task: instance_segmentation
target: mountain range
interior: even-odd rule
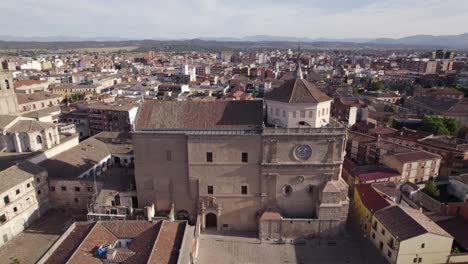
[[[304,37],[276,36],[268,35],[256,35],[237,38],[223,37],[200,37],[199,40],[207,41],[226,42],[253,42],[257,43],[272,42],[297,43],[343,43],[366,44],[372,45],[379,44],[388,46],[397,45],[411,46],[428,47],[451,48],[468,49],[468,33],[456,35],[441,35],[437,36],[431,35],[415,35],[396,39],[390,38],[338,38],[334,39],[330,38],[319,38],[315,39]],[[105,42],[128,41],[138,41],[131,38],[119,37],[84,37],[62,36],[23,37],[0,35],[0,41],[9,42]],[[145,41],[190,41],[190,39],[151,38]]]

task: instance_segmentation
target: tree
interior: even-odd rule
[[[459,126],[457,120],[453,118],[443,117],[442,120],[444,124],[450,133],[452,135],[456,135],[457,131],[458,133]]]
[[[431,180],[426,182],[424,187],[422,191],[433,198],[437,199],[440,195],[440,191],[433,180]]]
[[[377,80],[373,80],[370,84],[369,90],[374,91],[380,91],[385,89],[385,85],[381,82]]]
[[[451,135],[450,131],[447,128],[445,124],[442,119],[434,116],[425,116],[422,121],[421,126],[421,130],[425,131],[430,132],[436,135]]]

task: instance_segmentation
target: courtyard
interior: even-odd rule
[[[383,264],[387,263],[370,241],[358,235],[352,235],[336,240],[314,239],[306,240],[302,240],[301,243],[292,244],[288,241],[284,244],[276,244],[271,241],[261,241],[257,239],[255,233],[231,233],[203,232],[200,237],[200,244],[198,256],[198,263],[202,264],[219,263],[227,264],[231,263],[242,264],[265,263],[271,264],[282,263],[309,263],[332,264],[342,263],[363,264]]]
[[[73,221],[74,217],[71,213],[55,210],[50,210],[42,217],[28,228],[25,231],[8,242],[0,248],[0,263],[19,263],[24,264],[35,263],[59,237]]]

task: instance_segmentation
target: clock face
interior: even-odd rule
[[[295,155],[297,159],[304,161],[310,158],[312,153],[310,146],[306,145],[301,145],[297,146],[294,152]]]

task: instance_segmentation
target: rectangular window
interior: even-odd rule
[[[170,150],[166,150],[166,160],[168,161],[172,161],[172,152]]]
[[[75,187],[75,191],[77,192],[80,192],[80,187]]]
[[[296,118],[296,111],[293,111],[293,118]]]
[[[214,192],[214,187],[210,185],[207,187],[208,194],[213,194]]]
[[[284,109],[282,112],[282,116],[285,117],[286,117],[286,111]]]
[[[7,215],[3,214],[1,215],[0,216],[0,223],[3,223],[7,221],[6,216]]]
[[[40,183],[40,178],[36,178],[37,182]]]
[[[275,113],[276,116],[279,116],[280,115],[279,111],[281,110],[278,108],[276,108]]]
[[[381,230],[382,235],[385,235],[385,231],[382,227],[382,232]]]
[[[20,189],[17,189],[16,191],[16,195],[20,194]]]
[[[248,187],[246,186],[241,186],[241,192],[243,195],[247,195],[248,189]]]
[[[422,243],[421,246],[421,248],[425,248],[425,243]]]
[[[8,195],[4,197],[4,201],[5,205],[9,204],[10,202],[9,196]]]
[[[301,118],[305,118],[305,111],[303,110],[300,111],[300,116]]]
[[[248,161],[248,153],[246,152],[242,152],[242,162],[247,163]]]
[[[79,201],[79,199],[78,198],[74,198],[75,203],[78,203]]]
[[[414,258],[413,261],[413,263],[417,263],[417,258]]]
[[[14,207],[13,210],[15,212],[19,211],[18,210],[17,207]]]
[[[61,186],[61,190],[64,191],[68,190],[67,189],[67,187],[65,186]]]
[[[55,186],[51,186],[50,189],[51,187],[51,191],[55,191],[56,190]]]
[[[28,183],[27,186],[28,189],[30,187],[30,183]]]
[[[383,242],[380,242],[379,247],[380,250],[383,250]]]
[[[390,259],[392,255],[390,250],[388,250],[387,255]]]
[[[312,118],[313,116],[313,111],[309,111],[309,118]]]
[[[207,152],[206,155],[206,161],[209,162],[213,162],[213,153],[211,152]]]

